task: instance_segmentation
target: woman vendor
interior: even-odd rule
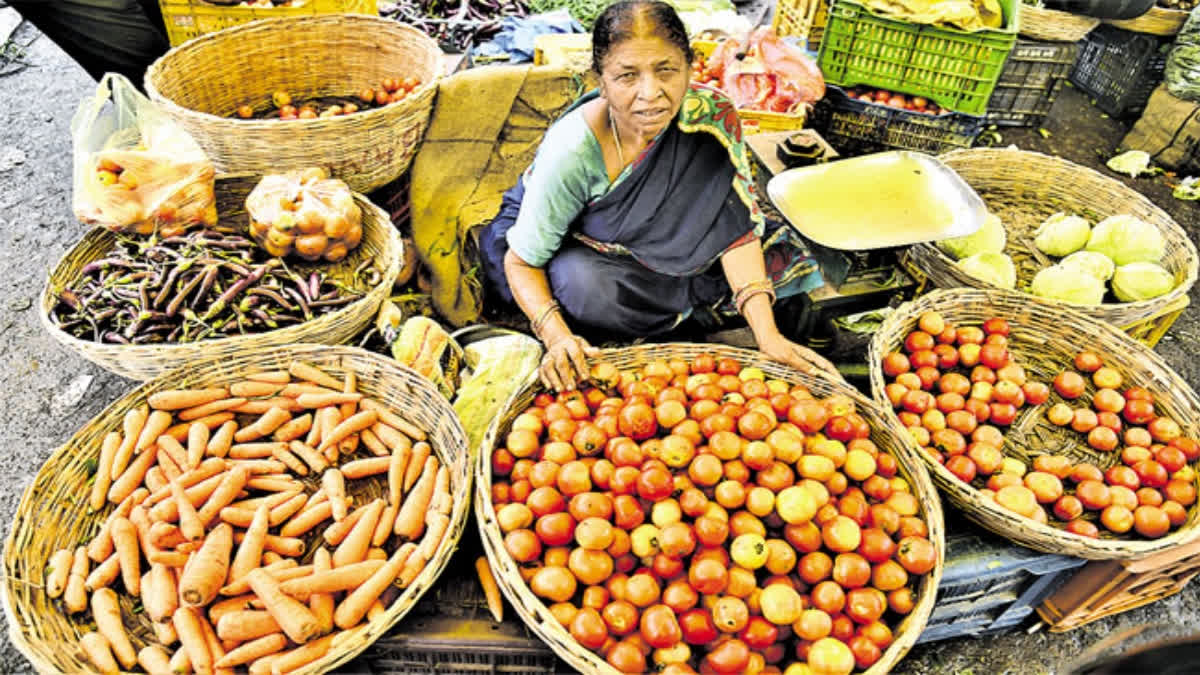
[[[636,338],[666,332],[697,310],[729,303],[745,318],[762,353],[807,373],[818,369],[837,374],[830,362],[782,336],[771,309],[779,288],[796,292],[798,279],[786,265],[764,263],[764,220],[757,207],[739,121],[731,101],[717,90],[689,82],[692,54],[683,22],[668,4],[654,0],[632,0],[611,5],[598,17],[593,34],[593,68],[600,80],[599,89],[584,96],[547,130],[533,163],[505,198],[500,212],[481,237],[487,274],[499,295],[518,304],[547,350],[539,371],[545,385],[561,390],[573,388],[588,376],[585,357],[596,351],[572,329]],[[790,228],[784,227],[774,235],[786,235]]]

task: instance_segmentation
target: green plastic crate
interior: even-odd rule
[[[1005,20],[1004,28],[969,32],[881,17],[852,0],[833,0],[817,60],[827,82],[843,86],[864,85],[927,98],[950,110],[978,115],[984,113],[1009,53],[1017,39],[1020,0],[999,0]]]

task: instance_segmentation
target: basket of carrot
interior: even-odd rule
[[[402,618],[443,571],[466,521],[471,472],[464,432],[448,403],[425,378],[389,359],[356,348],[299,345],[193,363],[132,390],[88,423],[48,460],[24,493],[5,545],[3,601],[12,641],[38,672],[231,672],[235,668],[255,673],[324,672],[350,660]]]

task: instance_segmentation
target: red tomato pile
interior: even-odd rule
[[[806,388],[766,379],[759,368],[744,368],[735,360],[702,355],[691,360],[657,360],[633,374],[602,363],[593,370],[592,381],[613,389],[590,388],[558,395],[542,394],[515,420],[502,446],[492,452],[493,499],[505,546],[535,593],[576,640],[622,672],[707,673],[843,674],[875,664],[892,641],[894,626],[913,609],[919,577],[933,569],[937,556],[915,495],[897,471],[897,460],[870,441],[870,427],[847,396],[816,399]]]
[[[378,88],[365,87],[354,94],[357,101],[348,99],[340,102],[323,105],[313,100],[298,105],[287,91],[277,91],[272,94],[270,103],[273,108],[260,113],[250,104],[240,105],[235,112],[236,116],[243,119],[258,117],[285,120],[328,118],[356,113],[363,109],[384,106],[404,100],[410,93],[422,84],[418,78],[408,78],[384,78]]]
[[[939,115],[945,112],[938,104],[924,97],[903,94],[880,89],[858,86],[846,90],[846,95],[850,98],[863,101],[930,115]]]
[[[1120,454],[1105,471],[1091,462],[1075,462],[1064,455],[1038,455],[1029,466],[1017,458],[1004,456],[1004,429],[1013,423],[1021,407],[1047,404],[1052,392],[1046,384],[1027,380],[1026,371],[1012,360],[1007,348],[1010,326],[1004,319],[991,318],[979,326],[952,326],[934,311],[920,316],[917,329],[906,336],[902,350],[884,355],[881,369],[891,379],[884,391],[915,442],[960,480],[980,488],[984,496],[1011,510],[1046,524],[1052,515],[1067,531],[1098,538],[1101,526],[1116,535],[1134,531],[1145,538],[1158,538],[1187,521],[1187,510],[1196,500],[1195,473],[1188,463],[1200,458],[1200,443],[1184,436],[1178,422],[1155,414],[1152,394],[1138,386],[1119,392],[1124,380],[1118,370],[1104,365],[1100,356],[1084,350],[1073,359],[1076,370],[1066,370],[1055,377],[1052,388],[1061,400],[1045,410],[1047,420],[1080,433],[1092,449]],[[1088,373],[1095,389],[1090,405],[1073,409],[1069,402],[1084,399],[1089,381],[1081,373]]]

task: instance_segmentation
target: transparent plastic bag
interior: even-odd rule
[[[312,168],[304,170],[265,176],[246,198],[246,210],[250,217],[250,235],[270,254],[279,257],[295,254],[308,261],[323,259],[329,262],[338,262],[359,245],[362,237],[362,213],[347,185],[341,180],[329,178],[323,169]]]
[[[215,225],[217,221],[213,166],[199,145],[121,75],[109,73],[102,78],[94,94],[82,101],[73,118],[71,126],[74,158],[73,208],[82,222],[120,232],[146,235],[156,232],[164,236],[179,234],[194,225]]]

